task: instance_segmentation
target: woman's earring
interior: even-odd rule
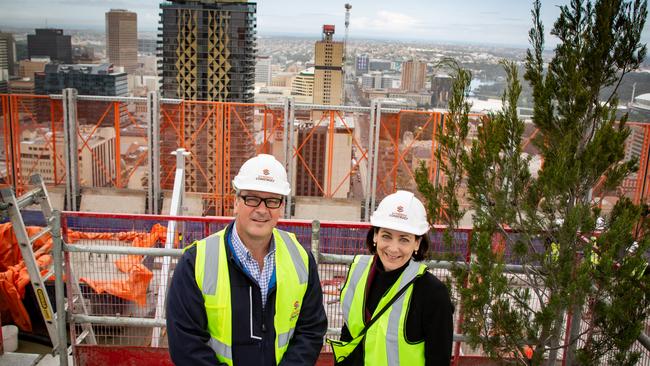
[[[373,243],[374,248],[375,246],[376,248],[377,243],[375,240]]]
[[[415,250],[414,255],[417,255],[418,254],[418,250]]]

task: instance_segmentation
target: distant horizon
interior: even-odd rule
[[[358,37],[350,36],[349,41],[384,41],[395,42],[418,43],[464,46],[473,46],[496,47],[518,49],[525,49],[529,47],[529,44],[488,43],[490,42],[477,43],[472,41],[454,40],[415,38],[410,39],[400,38],[380,38],[380,36],[373,37],[369,36],[365,37]],[[5,32],[5,29],[16,30],[33,34],[34,30],[46,28],[55,29],[62,29],[66,32],[80,32],[87,31],[99,34],[105,34],[105,27],[88,27],[84,28],[81,26],[77,27],[73,26],[65,27],[61,27],[50,25],[36,26],[38,25],[28,26],[23,25],[19,26],[13,26],[0,23],[0,31]],[[312,34],[311,32],[299,33],[277,32],[270,32],[258,32],[258,38],[263,37],[281,37],[314,40],[321,38],[321,33]],[[138,34],[157,34],[158,30],[138,30]],[[141,39],[154,39],[152,38],[138,38]]]
[[[340,2],[315,1],[308,3],[297,0],[264,0],[256,3],[257,30],[260,36],[290,36],[318,38],[323,24],[332,24],[336,26],[335,38],[344,39],[345,3],[351,3],[349,40],[381,40],[524,48],[528,47],[528,32],[532,25],[531,14],[532,0],[487,0],[439,0],[435,1],[411,0],[344,0]],[[105,27],[105,13],[112,9],[125,9],[137,13],[139,32],[156,32],[159,25],[159,0],[23,0],[19,2],[7,1],[2,6],[1,27],[24,28],[36,28],[49,27],[83,31],[103,31]],[[545,29],[547,45],[549,49],[557,45],[557,38],[550,36],[550,31],[560,12],[559,6],[569,4],[570,0],[543,0],[541,16]],[[650,42],[650,22],[647,22],[641,37],[642,43]]]

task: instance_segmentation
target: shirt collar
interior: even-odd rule
[[[231,235],[231,239],[235,253],[240,261],[245,259],[252,260],[252,255],[248,249],[241,240],[237,232],[236,220],[232,228]],[[272,234],[270,244],[269,251],[265,257],[270,254],[274,254],[276,247],[273,234]]]

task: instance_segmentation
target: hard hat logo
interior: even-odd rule
[[[263,172],[264,175],[269,175],[270,173],[269,169],[264,169]]]
[[[398,206],[396,212],[392,212],[389,216],[395,218],[403,220],[408,220],[408,216],[402,212],[404,210],[403,206]]]
[[[271,176],[262,175],[258,175],[256,179],[257,180],[271,182],[271,183],[275,182],[275,179]]]

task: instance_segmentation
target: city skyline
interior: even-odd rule
[[[503,45],[524,47],[528,45],[528,31],[532,24],[530,12],[533,1],[509,0],[495,0],[488,2],[478,0],[454,1],[446,0],[433,2],[418,0],[404,0],[399,2],[383,0],[350,1],[351,6],[350,39],[375,39]],[[104,14],[111,9],[124,9],[138,13],[138,29],[142,32],[154,32],[158,26],[160,1],[115,0],[111,1],[99,0],[25,0],[20,2],[9,2],[2,5],[4,17],[0,18],[0,27],[49,27],[81,30],[86,29],[100,31],[104,29]],[[336,38],[344,37],[344,2],[317,2],[306,4],[297,0],[269,0],[257,2],[257,29],[259,35],[281,35],[319,38],[322,24],[336,24]],[[542,18],[547,34],[547,44],[552,47],[557,42],[548,33],[559,13],[558,5],[567,5],[569,0],[554,0],[542,2]],[[646,24],[642,36],[642,42],[650,42],[650,25]]]

